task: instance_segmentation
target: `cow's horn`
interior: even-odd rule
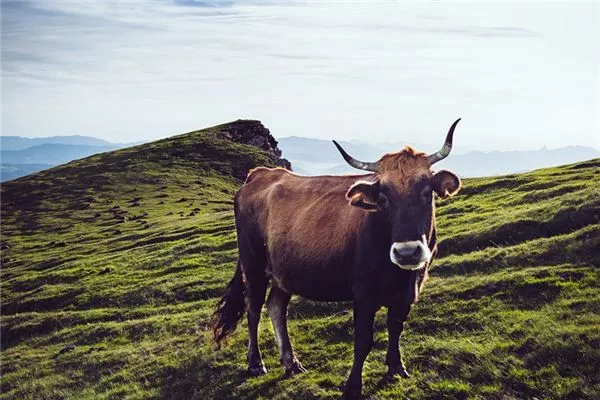
[[[454,131],[456,126],[461,119],[462,118],[458,118],[452,125],[449,130],[444,144],[442,148],[437,152],[427,156],[428,160],[431,165],[447,157],[450,153],[452,148],[453,136]]]
[[[377,172],[377,163],[371,162],[364,162],[357,160],[352,157],[333,139],[334,146],[335,145],[347,163],[351,166],[358,169],[374,172]]]

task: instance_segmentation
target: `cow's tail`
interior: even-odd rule
[[[246,309],[245,298],[246,291],[243,273],[240,260],[238,260],[236,271],[227,288],[225,293],[216,306],[211,322],[214,335],[214,341],[219,349],[223,340],[236,329],[238,323],[244,315]]]

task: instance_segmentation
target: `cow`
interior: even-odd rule
[[[337,142],[333,142],[347,163],[355,168],[370,172],[365,175],[324,176],[307,177],[298,175],[284,169],[259,167],[250,171],[244,184],[235,195],[234,206],[239,256],[236,271],[214,313],[212,323],[215,342],[219,348],[222,341],[234,331],[239,320],[247,313],[249,340],[247,356],[248,370],[251,375],[266,374],[258,344],[258,325],[269,282],[270,290],[266,303],[273,326],[286,377],[306,371],[292,349],[287,328],[287,307],[293,293],[314,301],[353,301],[354,361],[344,389],[344,398],[360,398],[362,387],[362,367],[373,343],[373,326],[376,310],[387,307],[388,344],[386,357],[387,375],[409,377],[402,359],[399,340],[411,307],[418,297],[437,251],[433,192],[443,199],[459,192],[461,181],[454,173],[444,170],[433,172],[431,166],[449,155],[452,148],[453,134],[460,118],[450,126],[444,145],[438,152],[428,155],[407,146],[400,152],[386,154],[376,162],[362,162],[350,156]]]

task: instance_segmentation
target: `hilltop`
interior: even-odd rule
[[[37,138],[25,138],[17,136],[0,136],[0,181],[10,180],[75,160],[143,143],[112,143],[93,137],[75,135],[77,136],[57,136]],[[269,132],[259,121],[239,120],[220,127],[222,138],[228,138],[235,142],[252,145],[266,151],[275,162],[280,159],[281,151],[277,146],[277,142]],[[280,164],[289,168],[291,164],[282,160]]]
[[[224,350],[215,351],[207,325],[215,303],[233,274],[237,254],[233,224],[232,197],[251,166],[285,164],[274,139],[258,121],[238,121],[142,145],[97,155],[2,184],[2,336],[2,399],[214,398],[337,398],[352,359],[352,315],[349,303],[315,303],[294,297],[290,309],[290,329],[297,353],[310,372],[284,381],[271,328],[266,317],[261,326],[263,353],[269,374],[248,380],[245,371],[245,322]],[[377,314],[375,346],[365,365],[365,392],[376,399],[475,398],[598,398],[600,394],[600,251],[600,159],[502,177],[463,180],[463,190],[456,198],[438,202],[440,255],[419,303],[414,308],[403,338],[405,361],[413,378],[383,383],[385,342],[385,314]]]

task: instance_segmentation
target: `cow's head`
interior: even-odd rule
[[[454,130],[460,118],[451,127],[441,150],[430,155],[417,152],[409,147],[397,153],[386,154],[378,162],[362,162],[350,157],[335,140],[334,143],[346,161],[355,168],[375,172],[375,175],[367,177],[354,183],[349,189],[346,195],[352,206],[359,207],[368,212],[376,212],[385,217],[390,230],[391,244],[389,255],[392,262],[401,268],[411,270],[421,268],[429,262],[432,255],[427,243],[433,227],[434,208],[433,193],[444,198],[454,195],[460,189],[461,181],[454,173],[443,170],[433,173],[431,166],[449,155],[451,150]]]

